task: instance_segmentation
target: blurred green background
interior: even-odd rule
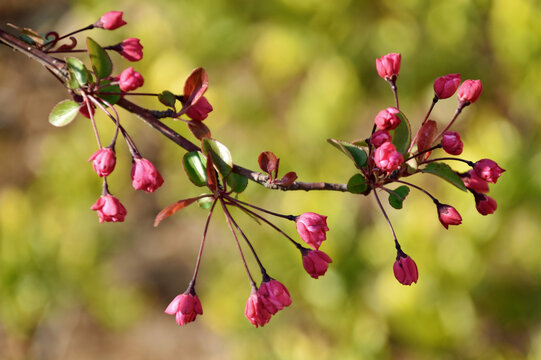
[[[45,31],[54,30],[64,33],[93,22],[108,10],[122,10],[128,25],[113,32],[95,30],[89,35],[103,45],[113,44],[127,37],[139,37],[144,45],[144,60],[134,65],[113,54],[117,73],[131,65],[145,76],[144,92],[179,91],[192,68],[203,66],[211,78],[207,97],[215,108],[206,121],[214,136],[229,147],[237,163],[256,170],[258,153],[269,150],[280,156],[282,173],[295,170],[302,181],[346,182],[355,171],[350,161],[325,142],[328,137],[351,140],[367,136],[376,112],[394,103],[389,86],[376,75],[375,58],[390,52],[402,52],[402,67],[398,82],[401,107],[416,130],[432,98],[432,82],[437,76],[457,72],[464,78],[481,79],[485,88],[479,101],[465,111],[453,129],[460,132],[465,144],[465,159],[493,158],[507,171],[489,193],[499,202],[496,214],[484,217],[476,212],[472,197],[428,175],[411,178],[462,213],[463,225],[446,230],[438,222],[433,203],[425,195],[412,191],[402,211],[388,210],[404,249],[417,263],[420,272],[419,283],[409,288],[398,284],[391,273],[395,255],[392,238],[372,198],[332,192],[274,192],[251,183],[242,198],[275,211],[295,214],[312,211],[328,215],[328,240],[321,248],[335,260],[325,276],[316,281],[304,273],[298,251],[271,229],[257,225],[239,213],[237,218],[257,248],[270,274],[288,286],[294,303],[276,315],[266,327],[255,330],[242,313],[251,288],[220,210],[212,220],[197,289],[205,312],[195,323],[180,328],[163,311],[172,298],[185,290],[194,266],[206,212],[194,206],[152,228],[153,216],[168,203],[201,193],[186,178],[179,162],[184,152],[126,112],[121,112],[122,121],[144,155],[155,163],[165,177],[165,185],[153,194],[132,191],[129,175],[131,163],[125,145],[119,141],[117,169],[110,178],[110,189],[129,209],[125,223],[99,224],[95,213],[89,209],[101,191],[101,183],[86,160],[97,149],[89,122],[81,118],[66,128],[54,128],[46,122],[49,110],[66,96],[64,89],[48,72],[24,56],[0,46],[0,328],[0,359],[9,359],[433,359],[541,359],[541,221],[541,138],[538,130],[541,92],[541,4],[534,0],[377,1],[311,0],[228,1],[224,0],[78,1],[1,1],[0,20]],[[438,104],[432,118],[442,124],[450,119],[457,103],[454,97]],[[110,121],[99,115],[98,124],[105,140],[113,133]],[[136,99],[141,104],[158,110],[161,106],[153,99]],[[189,137],[184,125],[167,120],[172,127]],[[295,236],[293,224],[277,221],[284,230]]]

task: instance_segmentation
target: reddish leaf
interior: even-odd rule
[[[432,146],[432,142],[435,135],[437,131],[437,127],[436,122],[432,120],[428,120],[425,124],[423,124],[419,131],[417,142],[418,153],[428,149]],[[428,153],[421,155],[422,159],[427,159],[430,155],[430,151]]]
[[[188,122],[188,128],[197,139],[201,140],[204,138],[211,138],[211,133],[209,128],[201,121],[196,120],[192,120]]]
[[[214,168],[214,164],[211,156],[207,156],[206,173],[207,171],[208,185],[209,189],[214,192],[217,190],[217,183],[216,172]]]
[[[272,177],[272,172],[275,171],[275,176],[278,168],[278,161],[279,161],[275,154],[269,151],[265,151],[260,154],[258,158],[258,162],[261,169]]]
[[[190,106],[198,101],[201,96],[205,93],[208,87],[208,76],[206,72],[203,68],[199,67],[199,68],[194,69],[187,79],[185,83],[184,90],[184,94],[185,106]]]
[[[294,172],[288,172],[281,178],[283,179],[278,180],[276,183],[283,186],[288,186],[294,183],[294,182],[298,177],[296,173]]]
[[[204,196],[198,196],[200,197],[191,198],[177,201],[177,202],[168,206],[159,212],[155,219],[154,223],[154,227],[157,227],[161,221],[177,212],[178,211],[183,209]]]

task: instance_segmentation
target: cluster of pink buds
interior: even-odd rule
[[[53,32],[28,40],[29,29],[24,29],[18,39],[0,30],[0,40],[40,61],[67,86],[71,99],[60,102],[49,115],[49,121],[56,126],[68,125],[79,114],[90,120],[99,148],[89,159],[97,175],[103,179],[102,194],[90,208],[96,211],[100,222],[124,222],[127,211],[120,201],[110,193],[107,180],[116,168],[116,146],[119,133],[124,138],[131,155],[131,181],[134,189],[152,193],[162,186],[164,179],[152,162],[142,156],[133,139],[120,121],[117,106],[136,114],[157,131],[187,151],[182,160],[187,177],[195,186],[208,189],[203,195],[177,201],[163,209],[155,218],[154,225],[194,203],[209,211],[193,275],[185,292],[176,296],[166,308],[164,313],[175,316],[178,326],[190,323],[203,313],[202,304],[195,290],[196,282],[210,221],[217,205],[221,208],[247,274],[250,292],[245,307],[245,317],[256,327],[265,326],[272,317],[292,303],[290,293],[284,284],[269,275],[250,240],[232,214],[231,208],[275,230],[299,251],[303,268],[314,280],[324,275],[333,259],[321,249],[329,230],[326,216],[311,212],[295,215],[279,214],[240,200],[238,196],[251,180],[272,189],[293,190],[325,190],[348,191],[354,194],[373,195],[391,230],[396,251],[393,273],[400,284],[410,285],[419,281],[418,265],[402,249],[381,199],[383,193],[387,193],[389,205],[400,210],[411,188],[421,191],[435,203],[438,220],[446,230],[465,221],[453,206],[441,202],[428,191],[405,179],[416,174],[430,174],[440,177],[459,189],[472,194],[478,211],[482,215],[492,214],[497,208],[496,201],[487,195],[490,183],[496,183],[504,171],[494,160],[482,159],[475,162],[457,157],[462,154],[464,146],[460,134],[449,130],[464,108],[478,101],[482,91],[481,80],[465,80],[462,84],[460,74],[450,74],[437,78],[433,84],[434,98],[416,133],[412,134],[409,120],[399,106],[397,82],[401,66],[401,54],[392,53],[375,60],[377,72],[391,87],[395,102],[376,113],[370,136],[351,142],[328,138],[330,143],[352,160],[356,169],[347,184],[296,182],[297,174],[291,171],[279,178],[279,159],[269,150],[258,155],[259,172],[245,169],[234,163],[229,149],[211,136],[210,130],[204,122],[214,109],[205,96],[209,84],[207,74],[203,68],[195,68],[184,82],[182,93],[175,94],[167,90],[157,93],[134,92],[144,85],[144,77],[131,66],[113,76],[113,65],[108,53],[115,52],[128,61],[135,62],[143,59],[143,47],[138,38],[128,38],[120,43],[103,47],[90,37],[86,37],[86,49],[76,49],[77,41],[72,35],[95,28],[114,30],[126,24],[122,12],[110,11],[92,24],[63,36]],[[438,101],[452,97],[456,92],[459,103],[453,116],[440,131],[436,122],[429,116]],[[99,110],[113,123],[115,131],[110,144],[103,147],[94,114]],[[151,96],[165,106],[166,110],[147,110],[126,99],[131,96]],[[163,122],[167,118],[183,122],[198,142],[192,143]],[[272,217],[294,222],[298,235],[304,244],[294,239],[268,218]],[[240,242],[245,244],[256,263],[261,276],[258,287]],[[88,55],[90,67],[76,57],[67,56],[62,60],[50,56],[57,53],[84,53]],[[468,164],[472,169],[460,173],[452,169],[447,162],[458,162]],[[72,43],[59,45],[60,41],[69,37]],[[436,155],[442,148],[445,155]]]
[[[488,183],[495,183],[504,170],[491,160],[485,159],[474,162],[464,159],[446,156],[430,158],[434,151],[441,148],[448,154],[456,156],[462,153],[464,145],[459,134],[448,130],[465,107],[477,101],[482,91],[481,80],[467,80],[461,83],[460,74],[450,74],[437,78],[434,83],[434,99],[416,134],[412,135],[409,121],[399,106],[396,83],[400,72],[401,54],[392,53],[375,60],[378,74],[389,83],[394,94],[395,104],[378,112],[375,118],[371,135],[366,140],[359,140],[352,143],[329,138],[330,143],[335,146],[353,160],[360,172],[352,176],[347,186],[350,192],[367,195],[372,192],[391,229],[397,254],[393,269],[396,279],[405,286],[418,282],[418,270],[414,261],[402,250],[378,193],[384,191],[389,194],[389,204],[399,210],[412,187],[426,194],[435,204],[439,221],[447,230],[450,225],[460,225],[463,220],[458,211],[450,205],[442,203],[426,190],[404,179],[418,173],[427,173],[439,176],[464,191],[469,191],[473,194],[477,210],[483,215],[492,214],[496,209],[496,202],[485,194],[488,190]],[[458,104],[455,114],[442,130],[438,132],[438,123],[428,118],[438,100],[450,98],[457,92]],[[465,173],[457,173],[445,161],[458,161],[468,164],[473,169]],[[394,183],[400,185],[392,190],[389,186]]]

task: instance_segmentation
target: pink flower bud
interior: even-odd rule
[[[91,206],[91,210],[97,211],[99,218],[100,223],[107,222],[123,222],[127,213],[126,209],[120,202],[117,198],[109,194],[103,195]]]
[[[462,84],[458,90],[458,98],[461,103],[467,104],[474,103],[479,97],[482,91],[482,84],[480,80],[465,80]]]
[[[122,18],[124,12],[116,11],[110,11],[101,16],[99,20],[93,24],[95,27],[110,30],[114,30],[126,24],[126,23]]]
[[[280,310],[290,305],[291,301],[290,295],[287,289],[283,284],[276,280],[270,279],[262,282],[258,290],[258,294],[262,304],[263,308],[272,315],[276,314]]]
[[[445,99],[451,97],[456,91],[460,83],[461,79],[460,74],[450,74],[443,76],[436,79],[433,86],[435,94],[438,99]]]
[[[263,307],[262,300],[255,287],[252,287],[251,293],[247,301],[245,309],[245,316],[255,327],[262,326],[269,322],[272,315]]]
[[[120,55],[129,61],[135,62],[141,60],[143,57],[143,47],[140,43],[140,40],[137,38],[127,38],[121,43],[117,45],[114,49],[118,51]]]
[[[402,253],[401,255],[397,256],[397,259],[394,264],[393,268],[394,276],[401,284],[406,285],[410,285],[413,283],[417,283],[418,279],[418,270],[415,262],[408,256]]]
[[[203,95],[201,98],[186,111],[186,115],[192,119],[201,121],[207,118],[209,112],[213,111],[213,108],[206,98]]]
[[[400,111],[393,107],[389,107],[386,109],[382,110],[376,115],[375,119],[375,123],[378,129],[385,130],[392,130],[396,128],[400,124],[401,120],[397,115]]]
[[[460,155],[463,150],[463,144],[461,140],[460,135],[456,132],[447,131],[443,134],[441,142],[443,148],[448,154],[455,155]]]
[[[492,183],[496,183],[498,179],[505,170],[498,166],[498,164],[492,160],[488,159],[482,159],[475,163],[474,168],[475,173],[481,178],[486,181]]]
[[[447,230],[449,225],[461,225],[462,219],[460,215],[455,208],[449,205],[437,203],[437,207],[438,215],[440,222]]]
[[[384,171],[389,173],[399,168],[404,161],[402,154],[397,151],[395,145],[390,142],[386,142],[376,149],[374,153],[374,161],[377,167]]]
[[[154,165],[148,160],[143,158],[135,158],[133,164],[131,172],[132,182],[133,187],[137,190],[143,190],[147,192],[153,192],[157,189],[162,185],[164,181],[159,171],[155,169]]]
[[[303,262],[303,266],[307,273],[312,277],[316,279],[320,276],[323,276],[326,272],[330,262],[331,264],[332,260],[326,253],[318,250],[314,250],[302,249],[303,256],[302,260]]]
[[[116,156],[114,151],[111,148],[107,147],[98,150],[90,157],[88,161],[92,161],[94,170],[100,177],[107,176],[112,173],[115,167],[116,163]]]
[[[397,53],[391,53],[381,57],[380,59],[376,59],[376,66],[379,76],[386,80],[390,80],[397,77],[399,73],[400,69],[401,59],[401,54]]]
[[[121,90],[126,92],[137,89],[144,84],[144,80],[141,74],[135,71],[133,67],[129,67],[122,72],[119,79],[119,86]]]
[[[326,240],[326,233],[329,229],[326,222],[327,216],[320,215],[312,212],[308,212],[301,215],[296,218],[296,227],[301,239],[311,246],[315,249],[318,249],[323,241]]]
[[[483,215],[486,215],[491,214],[495,212],[497,208],[497,204],[495,200],[487,195],[478,193],[474,193],[474,195],[476,203],[476,208],[479,213]]]
[[[391,137],[388,131],[386,130],[376,130],[372,135],[370,139],[370,144],[377,148],[386,142],[390,142],[391,141]]]
[[[188,293],[189,294],[184,294],[180,294],[176,296],[164,311],[167,314],[176,316],[176,321],[179,326],[186,324],[195,320],[197,315],[203,315],[202,305],[197,295]]]
[[[465,174],[460,174],[462,180],[464,184],[467,188],[479,193],[487,193],[489,190],[488,182],[487,182],[478,176],[477,175],[472,169]]]

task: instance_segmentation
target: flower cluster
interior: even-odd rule
[[[372,192],[392,230],[397,254],[393,269],[396,279],[406,286],[418,281],[418,271],[415,262],[403,252],[387,215],[381,203],[378,192],[382,190],[389,193],[389,203],[399,210],[411,187],[421,191],[427,195],[435,204],[439,221],[447,230],[450,225],[460,225],[463,219],[456,209],[450,205],[442,203],[424,189],[412,183],[403,180],[403,178],[419,173],[428,173],[439,176],[461,189],[472,193],[479,213],[483,215],[492,214],[496,209],[496,201],[486,195],[488,191],[488,183],[495,183],[504,170],[494,160],[484,159],[474,162],[460,158],[448,157],[431,158],[433,151],[442,148],[447,154],[456,156],[462,153],[464,145],[459,134],[448,130],[465,107],[477,101],[482,93],[482,85],[480,80],[466,80],[461,83],[460,74],[450,74],[437,78],[434,83],[434,97],[431,105],[416,134],[412,137],[409,121],[399,107],[396,83],[400,70],[401,54],[392,53],[375,60],[378,74],[390,84],[395,98],[395,105],[382,110],[376,115],[371,136],[364,141],[349,144],[331,139],[333,144],[340,143],[351,155],[353,150],[358,154],[353,158],[361,173],[353,176],[348,185],[348,191],[365,194]],[[450,98],[456,91],[458,99],[458,107],[453,117],[438,134],[437,123],[429,119],[432,109],[439,100]],[[465,173],[455,172],[445,161],[460,161],[473,168]],[[393,182],[401,185],[395,189],[387,188]]]
[[[142,156],[133,139],[121,123],[116,107],[120,106],[144,119],[152,127],[187,151],[181,161],[187,176],[194,185],[209,190],[202,195],[178,201],[164,208],[155,218],[155,226],[168,217],[194,203],[207,210],[208,214],[193,276],[185,292],[176,296],[166,308],[164,313],[175,316],[178,326],[193,322],[203,311],[195,286],[210,220],[217,204],[221,207],[246,271],[251,290],[245,306],[245,316],[254,327],[265,326],[275,314],[292,304],[290,293],[284,284],[269,275],[250,240],[232,215],[231,208],[275,230],[300,252],[303,269],[315,280],[324,275],[333,259],[321,249],[329,230],[326,216],[311,212],[295,215],[279,214],[240,200],[238,196],[251,180],[271,189],[296,190],[336,190],[365,195],[373,194],[391,230],[396,251],[393,273],[399,284],[410,285],[418,282],[419,274],[416,263],[403,251],[380,198],[383,192],[387,193],[389,205],[400,210],[411,188],[421,191],[435,203],[438,220],[445,229],[463,223],[463,218],[453,206],[441,202],[425,189],[405,179],[413,175],[425,173],[438,176],[461,190],[472,193],[477,211],[483,215],[493,214],[497,207],[496,201],[487,195],[490,183],[495,184],[504,171],[494,160],[482,159],[475,162],[457,157],[462,154],[464,146],[460,134],[449,130],[464,108],[478,101],[482,91],[481,80],[461,80],[460,74],[453,73],[436,78],[433,85],[434,93],[432,103],[416,133],[412,135],[410,122],[399,106],[397,84],[401,66],[401,53],[391,53],[376,59],[376,71],[391,87],[395,102],[376,113],[369,137],[352,142],[328,139],[330,143],[353,161],[356,171],[346,184],[296,182],[297,174],[291,171],[279,178],[279,159],[269,150],[257,156],[262,173],[245,169],[235,164],[227,147],[211,136],[210,130],[204,122],[214,109],[205,95],[208,88],[208,76],[204,69],[196,67],[186,79],[181,93],[176,94],[167,90],[157,93],[133,92],[144,85],[144,77],[131,66],[114,75],[110,52],[116,52],[126,61],[137,62],[143,58],[143,47],[138,38],[128,38],[117,44],[102,47],[90,37],[86,37],[86,49],[75,49],[78,41],[71,35],[94,28],[113,30],[125,25],[122,12],[111,10],[94,23],[63,36],[53,31],[32,45],[44,59],[51,53],[87,53],[91,68],[78,58],[66,56],[65,61],[50,60],[47,68],[68,86],[71,99],[60,102],[50,114],[49,120],[53,125],[62,126],[72,121],[79,113],[90,120],[99,148],[89,159],[95,172],[103,181],[102,194],[90,208],[96,211],[100,222],[123,222],[128,210],[109,192],[108,179],[115,170],[117,161],[115,148],[119,134],[123,137],[131,154],[131,181],[134,189],[152,193],[162,186],[164,179],[151,161]],[[439,132],[437,122],[429,118],[437,101],[452,97],[456,92],[459,106],[450,120]],[[97,109],[113,122],[115,131],[109,145],[103,147],[95,116]],[[152,97],[165,106],[166,110],[155,111],[142,108],[126,99],[134,95]],[[195,145],[161,121],[166,118],[183,122],[198,141]],[[294,222],[300,241],[295,240],[268,218],[271,217]],[[258,287],[246,260],[241,241],[247,247],[257,264],[261,279]],[[450,167],[449,162],[460,162],[472,168],[460,173]],[[73,43],[59,45],[68,36]],[[15,47],[23,52],[27,45]],[[436,156],[441,148],[445,154]]]

